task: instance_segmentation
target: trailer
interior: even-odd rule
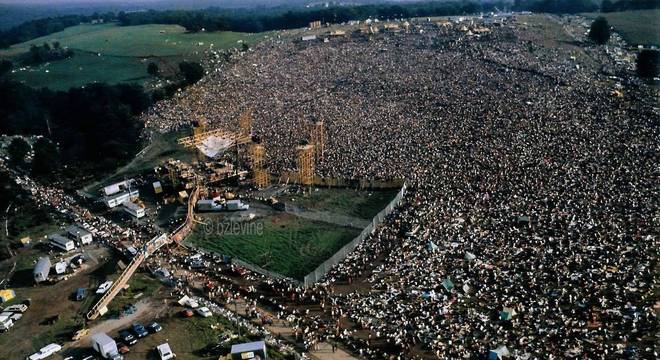
[[[74,250],[76,246],[74,241],[63,236],[59,234],[53,234],[49,237],[50,239],[49,244],[52,246],[60,249],[67,252]]]
[[[230,200],[226,202],[226,210],[229,211],[241,211],[248,210],[250,205],[242,203],[241,200]]]
[[[34,269],[33,273],[35,282],[39,283],[47,280],[50,272],[51,263],[49,257],[40,257]]]
[[[124,358],[119,354],[116,342],[110,337],[105,333],[96,333],[91,336],[91,342],[92,348],[100,354],[102,358],[107,359],[117,360],[121,360]]]

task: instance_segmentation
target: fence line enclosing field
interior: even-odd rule
[[[394,199],[382,210],[374,217],[369,225],[363,229],[361,233],[350,242],[344,246],[332,256],[314,270],[304,277],[303,283],[299,281],[275,272],[264,269],[258,266],[241,260],[235,257],[231,257],[231,262],[236,265],[243,267],[260,274],[274,278],[285,279],[306,287],[311,286],[317,282],[333,267],[343,260],[351,252],[368,237],[370,236],[375,229],[392,211],[396,207],[400,204],[406,192],[406,184],[404,183]],[[190,244],[185,245],[198,251],[220,255],[215,252],[200,249]]]
[[[395,198],[380,212],[374,217],[369,225],[355,238],[350,242],[344,246],[332,256],[314,270],[304,277],[304,286],[307,287],[311,286],[320,280],[329,270],[340,262],[369,236],[370,236],[375,229],[377,225],[381,223],[385,218],[385,217],[391,213],[393,209],[399,205],[405,194],[406,190],[406,184],[404,183]]]

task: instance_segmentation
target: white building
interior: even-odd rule
[[[104,197],[103,201],[109,208],[113,208],[123,204],[124,202],[129,201],[133,201],[139,197],[139,192],[136,188],[130,188],[134,180],[131,179],[120,182],[104,187],[102,191]]]
[[[60,249],[64,251],[70,251],[75,250],[76,246],[74,241],[63,236],[59,234],[53,234],[49,236],[49,244]]]
[[[129,201],[123,203],[124,207],[124,210],[129,214],[138,219],[143,217],[146,215],[145,210],[142,206],[139,205]]]
[[[77,241],[81,245],[86,245],[92,243],[93,237],[91,233],[83,228],[77,225],[70,225],[66,230],[68,237],[72,239]]]

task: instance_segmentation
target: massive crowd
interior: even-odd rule
[[[653,357],[657,319],[653,295],[657,254],[657,202],[656,169],[658,145],[656,95],[614,62],[600,47],[553,40],[531,19],[491,29],[491,33],[475,37],[460,28],[470,23],[441,28],[430,22],[416,22],[409,33],[385,33],[334,38],[327,42],[299,42],[275,39],[256,46],[238,61],[219,66],[184,96],[159,103],[144,116],[145,124],[156,132],[183,127],[203,116],[212,126],[236,129],[238,116],[249,107],[254,110],[254,132],[266,143],[268,168],[274,172],[296,169],[294,146],[308,139],[309,125],[320,120],[326,124],[327,150],[317,168],[318,174],[349,178],[405,178],[411,188],[405,201],[374,234],[328,274],[318,291],[293,290],[290,285],[278,284],[282,294],[305,294],[316,304],[328,304],[319,316],[291,311],[278,315],[296,324],[308,344],[313,344],[320,328],[332,328],[331,334],[365,357],[432,355],[442,358],[483,358],[489,351],[504,345],[517,358],[581,358]],[[602,68],[615,69],[627,81],[623,99],[611,95],[614,83]],[[369,291],[327,291],[351,278],[369,283]],[[342,316],[372,335],[364,339],[337,325]]]

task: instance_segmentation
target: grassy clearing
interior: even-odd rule
[[[660,10],[637,10],[630,11],[607,13],[591,13],[583,14],[587,17],[592,18],[599,16],[605,17],[610,25],[631,45],[660,45]]]
[[[169,343],[177,358],[188,359],[204,359],[215,360],[229,352],[231,344],[260,340],[243,336],[238,337],[227,343],[220,349],[213,349],[214,345],[218,344],[219,337],[223,334],[238,334],[238,328],[223,317],[215,315],[207,318],[196,316],[189,318],[180,318],[177,311],[172,313],[167,317],[156,320],[164,328],[161,332],[147,336],[131,347],[131,351],[128,355],[127,359],[156,359],[155,347],[165,342]],[[276,360],[287,358],[282,354],[269,347],[269,358]],[[244,328],[241,334],[245,334]]]
[[[285,202],[310,209],[331,212],[337,214],[351,216],[366,220],[370,220],[388,205],[397,194],[398,189],[370,191],[361,191],[350,189],[343,189],[332,188],[328,189],[317,189],[309,195],[303,196],[286,196],[284,199]]]
[[[149,78],[146,72],[148,62],[155,61],[165,73],[176,71],[178,62],[185,60],[198,60],[207,49],[226,49],[240,46],[239,40],[251,44],[263,39],[266,34],[254,34],[230,32],[198,33],[187,33],[183,27],[176,25],[149,25],[121,27],[115,24],[90,25],[86,24],[68,28],[63,31],[12,46],[8,49],[0,51],[0,58],[14,59],[29,50],[30,46],[58,41],[62,46],[74,49],[75,53],[73,58],[13,72],[13,79],[35,87],[47,86],[58,90],[94,82],[106,82],[112,84],[124,82],[142,83]]]
[[[197,246],[223,254],[235,256],[243,260],[290,277],[301,279],[360,233],[358,229],[342,227],[325,223],[312,221],[296,217],[291,214],[280,214],[253,221],[254,227],[247,227],[242,230],[235,231],[216,226],[211,235],[203,225],[197,226],[188,241]]]
[[[108,313],[105,317],[114,317],[119,315],[124,307],[126,305],[135,303],[141,299],[150,298],[163,286],[159,280],[155,279],[144,273],[138,273],[133,276],[129,282],[129,288],[120,292],[113,300],[108,307]],[[138,299],[134,298],[139,294],[141,294]]]

